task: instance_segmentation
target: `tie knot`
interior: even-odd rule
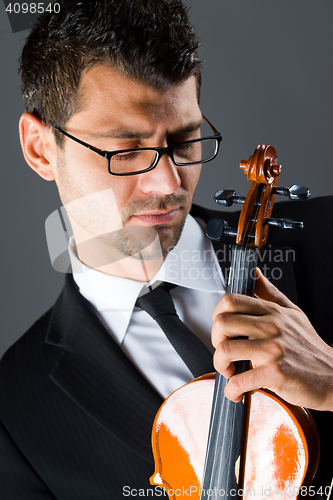
[[[212,355],[202,342],[180,319],[177,314],[169,290],[174,286],[168,283],[162,283],[162,284],[146,294],[137,299],[136,305],[147,312],[153,318],[163,331],[169,341],[192,373],[194,377],[214,371],[212,363]]]
[[[135,305],[140,308],[144,310],[154,319],[162,315],[169,314],[177,315],[169,290],[173,286],[167,283],[161,283],[160,285],[149,292],[143,295],[138,298]]]

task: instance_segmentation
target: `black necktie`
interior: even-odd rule
[[[162,282],[162,284],[137,299],[136,306],[146,311],[158,324],[164,332],[166,336],[192,373],[195,378],[203,374],[215,371],[212,362],[212,355],[203,343],[180,319],[177,314],[169,290],[173,286]]]

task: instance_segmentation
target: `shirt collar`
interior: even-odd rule
[[[151,282],[147,283],[108,275],[87,266],[78,259],[75,249],[75,243],[73,237],[70,241],[69,253],[73,271],[73,277],[79,288],[82,295],[94,305],[120,344],[125,334],[138,296],[149,290],[149,286],[162,281],[169,282],[187,288],[209,292],[222,292],[224,288],[223,276],[210,240],[205,236],[203,227],[190,214],[185,222],[182,234],[176,246],[170,251],[161,267]]]
[[[213,292],[222,290],[224,286],[221,270],[219,265],[212,245],[209,239],[205,236],[204,227],[201,227],[201,223],[189,215],[186,220],[182,234],[177,244],[174,248],[167,256],[162,266],[152,282],[159,280],[169,282],[187,288],[203,291]]]

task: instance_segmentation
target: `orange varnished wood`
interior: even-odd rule
[[[261,249],[265,244],[267,239],[268,227],[264,223],[266,218],[270,217],[272,212],[275,196],[272,191],[278,182],[278,177],[283,168],[278,163],[277,155],[275,150],[272,146],[264,144],[259,144],[247,161],[241,161],[240,166],[244,171],[249,181],[253,181],[245,201],[240,215],[237,233],[236,244]],[[260,206],[256,206],[256,200],[260,200]],[[250,223],[251,219],[255,219],[255,224]],[[252,240],[249,238],[251,234],[255,237]],[[264,193],[260,192],[264,186]]]
[[[192,381],[171,394],[162,405],[155,418],[152,433],[152,444],[155,463],[155,471],[150,480],[151,484],[163,486],[171,499],[183,497],[176,494],[184,489],[190,491],[193,499],[199,498],[199,491],[203,473],[214,387],[215,374],[207,374]]]
[[[245,395],[241,453],[236,465],[239,469],[237,473],[238,495],[245,499],[254,498],[258,500],[268,499],[272,500],[295,499],[302,485],[311,485],[319,460],[319,439],[316,427],[309,413],[305,409],[290,405],[274,394],[264,390],[258,390]],[[200,491],[202,484],[214,388],[215,374],[207,374],[192,381],[171,394],[161,407],[155,419],[152,434],[152,444],[156,470],[150,479],[151,484],[164,487],[169,499],[189,498],[196,500],[208,498],[206,491],[200,498]],[[278,162],[276,151],[271,145],[259,144],[248,160],[239,165],[252,183],[241,212],[237,232],[236,245],[246,248],[261,248],[266,244],[268,227],[264,221],[271,216],[275,197],[273,189],[277,184],[282,167]],[[214,463],[216,458],[215,451],[220,445],[220,441],[216,440],[217,448],[212,447]],[[221,421],[221,433],[225,431]],[[301,494],[302,499],[307,497]]]
[[[318,466],[320,446],[317,428],[309,412],[304,408],[291,405],[270,391],[264,390],[258,390],[247,394],[245,398],[247,407],[244,422],[245,433],[242,452],[240,486],[244,493],[243,498],[250,498],[253,488],[256,492],[256,498],[295,499],[301,486],[311,486]]]
[[[246,418],[247,422],[243,446],[240,479],[239,485],[244,499],[253,498],[261,500],[267,497],[276,500],[287,498],[291,500],[297,498],[297,492],[302,485],[311,483],[318,464],[317,448],[319,440],[316,428],[307,410],[290,405],[269,391],[259,390],[248,394]],[[215,374],[208,374],[192,381],[171,394],[161,407],[155,418],[152,435],[153,453],[155,461],[155,471],[150,480],[151,484],[165,487],[169,499],[184,498],[200,499],[200,490],[204,466],[205,456],[214,386]]]

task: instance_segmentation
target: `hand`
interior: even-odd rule
[[[276,288],[257,270],[255,293],[257,298],[236,294],[227,294],[217,305],[213,313],[212,342],[216,350],[214,357],[215,368],[224,376],[230,379],[225,388],[225,395],[231,400],[237,402],[241,400],[245,392],[262,388],[269,389],[291,404],[319,410],[333,410],[333,348],[329,347],[319,336],[304,313]],[[251,360],[253,368],[243,373],[233,376],[235,368],[233,362],[239,360]]]

